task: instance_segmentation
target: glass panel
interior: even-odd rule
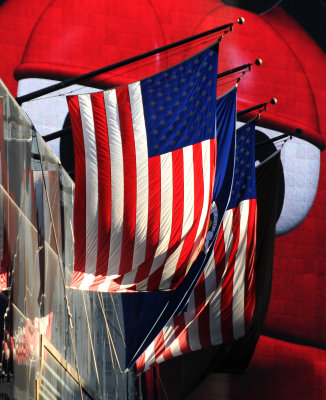
[[[0,317],[1,321],[0,336],[2,343],[2,378],[0,382],[0,397],[7,395],[12,399],[24,399],[37,398],[37,379],[40,399],[57,399],[58,393],[64,398],[80,398],[79,387],[52,358],[51,354],[44,354],[44,364],[41,369],[41,337],[45,337],[57,350],[62,358],[79,373],[81,380],[100,399],[135,398],[134,378],[131,372],[120,374],[125,356],[121,330],[122,313],[119,295],[102,294],[72,290],[68,286],[72,275],[74,255],[73,214],[74,184],[55,156],[36,132],[27,117],[0,81],[0,274]],[[110,334],[115,348],[109,342]],[[117,362],[114,349],[119,358]],[[86,392],[83,397],[88,398]]]
[[[83,382],[81,383],[81,387],[79,387],[78,380],[78,375],[76,371],[60,357],[53,355],[53,347],[51,346],[51,352],[44,345],[43,350],[42,366],[37,388],[39,397],[39,399],[55,399],[60,398],[70,400],[81,398],[81,389],[82,391],[82,395],[84,399],[97,399],[96,395],[88,394]],[[55,354],[57,351],[55,348]]]

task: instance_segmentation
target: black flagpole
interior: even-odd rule
[[[252,65],[253,65],[252,63],[248,63],[234,68],[227,71],[221,73],[217,75],[218,79],[219,79],[237,72],[241,71],[245,69],[249,69],[250,70]],[[255,60],[254,64],[258,66],[259,66],[262,64],[262,60],[259,58]]]
[[[272,98],[269,102],[262,103],[243,110],[237,112],[237,116],[238,118],[244,115],[253,111],[261,109],[261,111],[265,110],[266,112],[268,104],[270,104],[274,105],[277,103],[277,99],[276,98]]]
[[[61,130],[57,131],[54,132],[44,136],[42,136],[43,140],[46,142],[59,138],[60,138],[69,134],[72,134],[72,130],[71,126],[69,126]]]
[[[255,144],[255,148],[257,148],[265,145],[268,144],[272,143],[276,141],[281,140],[285,138],[294,136],[294,135],[289,133],[285,133],[273,138],[266,139],[265,141],[261,142]]]
[[[291,137],[296,137],[300,138],[302,132],[302,128],[296,128],[295,132],[282,134],[273,138],[266,139],[265,141],[256,144],[255,147],[257,148],[266,144],[272,143],[276,141],[284,139],[288,137],[293,138]],[[252,119],[256,119],[261,112],[267,110],[267,104],[277,104],[277,98],[271,98],[270,102],[262,103],[244,110],[238,112],[237,115],[238,117],[250,112],[260,109],[259,113]],[[71,125],[63,129],[41,137],[46,142],[65,136],[69,134],[72,134],[72,130]]]
[[[264,145],[267,144],[290,137],[291,140],[293,136],[294,137],[301,138],[302,130],[301,128],[297,128],[294,132],[289,133],[285,133],[280,135],[273,138],[266,139],[266,140],[256,144],[255,147],[259,147]]]
[[[16,98],[19,105],[23,103],[58,90],[81,82],[87,79],[92,78],[103,73],[109,72],[127,65],[168,50],[215,33],[224,30],[232,30],[234,23],[229,23],[224,25],[223,25],[178,41],[141,54],[119,62],[110,65],[90,72],[76,77],[71,78],[50,86]],[[240,25],[246,21],[241,16],[237,21]]]

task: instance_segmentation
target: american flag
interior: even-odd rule
[[[182,283],[173,291],[142,292],[121,294],[123,309],[124,330],[126,347],[126,368],[130,369],[135,363],[138,358],[146,349],[172,317],[184,309],[195,286],[214,248],[209,244],[215,242],[218,227],[226,209],[231,191],[235,154],[236,99],[237,95],[236,87],[216,100],[216,115],[217,149],[214,197],[216,203],[217,215],[209,232],[210,239],[206,236],[205,246],[206,250],[199,254]]]
[[[174,357],[207,347],[238,339],[244,336],[252,317],[255,304],[255,255],[257,210],[256,203],[254,153],[254,124],[249,124],[237,129],[235,167],[231,195],[228,208],[224,215],[214,247],[214,252],[210,258],[190,298],[187,311],[173,317],[170,321],[137,361],[137,371],[141,372],[148,369],[154,362],[159,363]],[[214,206],[211,212],[214,216]]]
[[[117,89],[86,95],[68,96],[68,103],[73,132],[75,156],[75,194],[74,217],[75,260],[71,288],[104,291],[150,291],[175,289],[183,279],[202,247],[207,232],[216,161],[215,103],[217,70],[217,49],[207,49],[181,64],[147,79]]]
[[[160,400],[161,396],[160,395],[160,384],[159,369],[159,365],[153,365],[149,370],[138,376],[137,384],[138,400]]]

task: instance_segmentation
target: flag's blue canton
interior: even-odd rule
[[[181,64],[142,81],[141,86],[148,144],[148,151],[149,157],[155,156],[165,153],[215,137],[215,113],[217,69],[217,51],[208,49]]]
[[[243,126],[236,131],[237,138],[236,143],[236,148],[235,167],[232,188],[230,201],[227,209],[235,208],[242,200],[256,198],[255,171],[255,156],[254,158],[255,145],[254,140],[255,126],[252,122]]]
[[[235,87],[225,94],[216,100],[216,130],[218,142],[217,151],[217,159],[213,198],[216,202],[219,212],[223,214],[228,203],[231,187],[234,167],[235,147],[236,110],[237,87]]]

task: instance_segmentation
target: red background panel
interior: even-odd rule
[[[326,133],[326,57],[324,51],[296,21],[279,6],[261,16],[232,7],[224,6],[220,0],[141,0],[122,0],[116,3],[109,1],[92,2],[84,0],[57,1],[21,0],[6,0],[0,6],[0,77],[15,97],[17,88],[14,72],[17,66],[16,77],[43,77],[51,79],[60,79],[97,68],[212,27],[233,21],[243,15],[246,19],[245,25],[237,27],[222,40],[219,72],[262,57],[263,65],[245,76],[239,86],[239,109],[277,97],[280,102],[265,113],[262,124],[281,132],[298,127],[306,128],[303,137],[321,147]],[[325,362],[326,336],[326,259],[325,255],[326,237],[326,152],[321,152],[319,185],[313,206],[304,221],[293,231],[276,239],[272,295],[265,326],[265,334],[282,339],[278,340],[265,336],[261,338],[249,369],[243,376],[214,375],[197,389],[192,398],[220,399],[317,399],[326,398]],[[303,10],[307,19],[315,17],[307,4]],[[298,345],[289,342],[305,344]]]
[[[284,399],[291,400],[320,400],[325,398],[326,388],[326,351],[306,346],[298,345],[262,336],[259,341],[250,367],[244,375],[214,374],[210,375],[187,399],[192,400],[221,400],[234,399],[241,400],[245,399],[266,400]],[[168,387],[168,390],[174,391],[173,387]],[[173,394],[168,398],[173,400]]]

